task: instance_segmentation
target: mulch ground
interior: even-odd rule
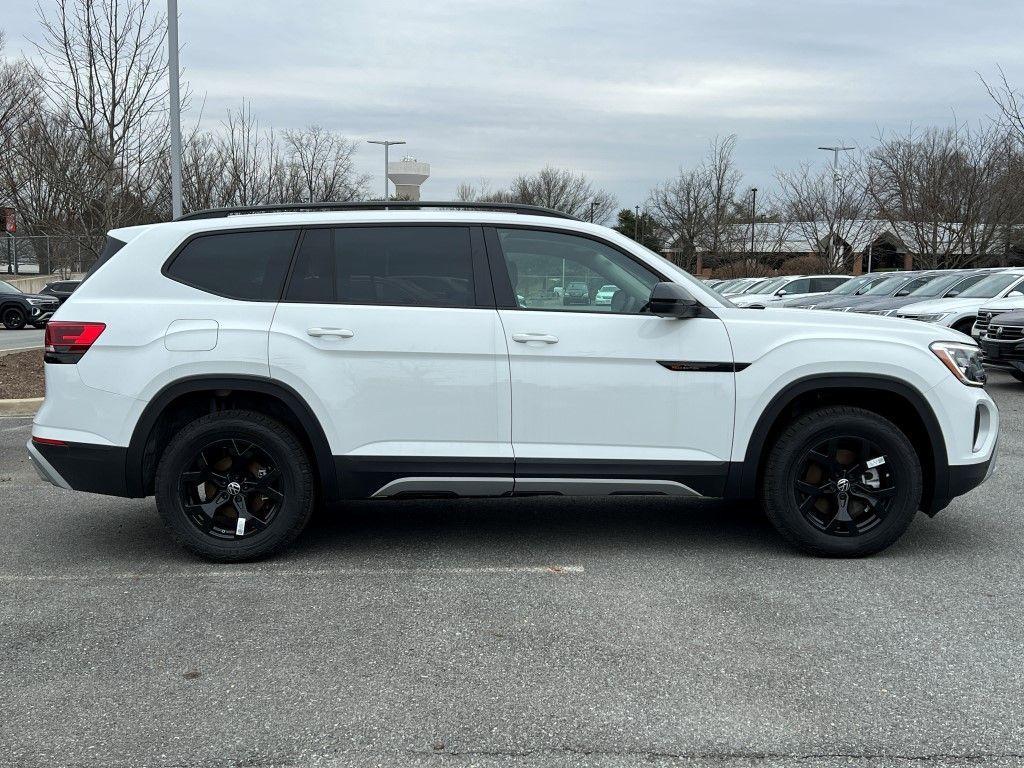
[[[0,399],[38,398],[44,396],[44,385],[43,354],[42,350],[29,350],[0,356]]]

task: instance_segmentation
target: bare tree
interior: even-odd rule
[[[39,94],[26,63],[21,60],[7,60],[0,57],[0,143],[7,147],[11,147],[12,137],[20,122],[29,117],[32,112],[38,109]],[[6,40],[6,34],[0,29],[0,56],[2,56]]]
[[[879,214],[917,256],[922,267],[950,268],[968,265],[980,256],[997,255],[1005,223],[1013,216],[1016,195],[1007,195],[1007,141],[1005,135],[994,127],[972,130],[961,124],[879,139],[868,160],[869,192]]]
[[[153,191],[160,186],[156,175],[165,152],[166,66],[163,17],[151,7],[151,0],[56,0],[52,15],[45,14],[41,5],[38,12],[43,35],[36,47],[38,59],[33,68],[41,94],[58,121],[80,136],[85,164],[52,181],[65,186],[76,201],[68,211],[68,227],[85,232],[104,231],[113,225],[154,218]]]
[[[347,201],[366,197],[369,176],[356,174],[354,162],[356,143],[339,134],[325,130],[316,124],[302,130],[283,132],[290,174],[300,187],[296,191],[298,199],[312,201]]]
[[[809,164],[803,164],[794,172],[776,170],[776,177],[779,189],[778,205],[783,219],[787,221],[792,235],[805,241],[808,252],[819,258],[819,269],[825,272],[844,272],[850,268],[849,257],[866,237],[873,237],[879,227],[873,216],[872,199],[867,190],[861,163],[857,161],[842,171],[834,173],[832,168],[816,169]]]
[[[706,255],[713,259],[742,250],[745,240],[741,228],[736,226],[736,198],[742,175],[735,165],[734,156],[737,137],[731,135],[713,139],[705,156],[697,167],[692,169],[681,168],[677,176],[652,190],[647,203],[671,239],[682,266],[691,270],[696,267],[697,254]]]
[[[1008,79],[1003,69],[998,67],[999,76],[997,81],[990,83],[984,77],[980,78],[988,94],[999,110],[999,121],[1016,137],[1016,141],[1024,144],[1024,93],[1014,88]]]

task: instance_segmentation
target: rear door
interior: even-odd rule
[[[723,323],[713,315],[686,320],[658,318],[644,311],[652,287],[664,278],[633,257],[603,241],[582,235],[520,227],[487,229],[487,242],[510,360],[512,381],[512,437],[516,460],[516,492],[606,493],[639,492],[720,494],[731,449],[734,401],[734,367],[730,343]],[[555,289],[578,282],[618,287],[607,305],[564,303]]]
[[[497,495],[511,490],[513,473],[508,356],[491,289],[480,228],[454,225],[379,225],[305,229],[287,287],[272,323],[269,346],[271,375],[301,393],[321,419],[337,465],[343,495],[350,497],[455,491],[471,495]]]

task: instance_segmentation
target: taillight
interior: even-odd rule
[[[106,327],[104,323],[86,322],[49,321],[45,329],[45,363],[77,363],[102,333]]]

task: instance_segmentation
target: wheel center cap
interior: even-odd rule
[[[849,479],[845,478],[842,478],[837,481],[837,491],[841,493],[845,493],[849,491],[851,485]]]
[[[239,482],[236,481],[232,481],[227,484],[226,491],[231,495],[238,495],[241,491],[241,486]]]

